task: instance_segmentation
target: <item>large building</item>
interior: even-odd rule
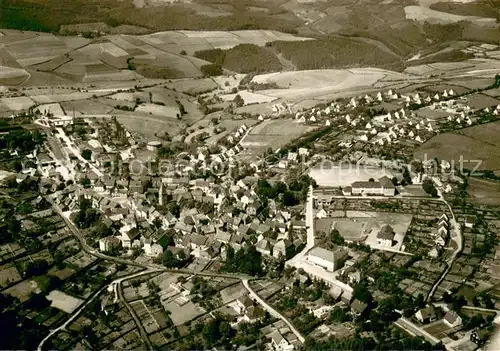
[[[350,189],[352,195],[360,195],[391,196],[395,196],[395,187],[391,179],[385,176],[376,181],[360,181],[352,183]]]
[[[343,267],[344,264],[348,257],[347,251],[339,248],[334,251],[327,250],[319,247],[315,247],[309,252],[307,256],[307,260],[311,263],[332,272],[339,269]]]

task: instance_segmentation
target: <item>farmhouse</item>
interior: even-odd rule
[[[344,264],[348,256],[347,252],[342,249],[338,249],[334,251],[330,251],[319,247],[315,247],[308,253],[307,258],[308,261],[327,270],[332,272],[341,268]]]

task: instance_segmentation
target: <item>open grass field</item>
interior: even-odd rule
[[[136,133],[148,138],[152,138],[156,135],[162,135],[166,132],[170,135],[177,135],[182,128],[182,124],[171,118],[162,118],[153,116],[126,115],[122,114],[117,116],[117,120],[124,125],[126,129],[132,133]]]
[[[175,80],[170,82],[165,85],[168,89],[172,89],[190,95],[196,95],[202,93],[209,92],[216,89],[218,85],[211,79],[206,78],[204,79],[197,79],[193,80],[189,79],[185,79]]]
[[[281,119],[279,120],[267,120],[254,127],[247,137],[240,143],[243,147],[252,150],[255,154],[259,154],[269,148],[276,149],[284,145],[297,138],[303,134],[315,128],[296,123],[294,120],[287,120]]]
[[[438,2],[431,5],[430,4],[430,8],[434,10],[462,16],[474,16],[488,18],[497,18],[500,12],[500,5],[496,2],[486,1],[482,1],[460,2],[446,2],[448,1]]]
[[[53,290],[47,295],[47,299],[51,302],[51,306],[69,314],[73,313],[78,307],[82,305],[84,301],[69,295],[61,291],[57,290]]]
[[[497,141],[500,140],[500,123],[494,122],[463,129],[457,132],[440,134],[431,139],[418,148],[413,156],[423,160],[426,156],[428,160],[436,157],[441,160],[446,160],[450,162],[454,162],[455,167],[460,167],[460,160],[462,159],[463,168],[468,169],[473,169],[479,160],[481,163],[478,170],[496,170],[500,169],[500,143]]]
[[[7,264],[0,267],[0,288],[3,288],[2,289],[7,286],[19,281],[23,279],[22,278],[17,269],[12,263],[8,264]]]
[[[27,301],[32,293],[36,293],[40,292],[37,282],[34,280],[23,280],[17,284],[5,290],[4,293],[12,296],[18,298],[22,302]]]
[[[493,205],[497,206],[500,205],[500,183],[483,179],[470,177],[468,181],[468,187],[467,191],[468,195],[468,201],[476,204],[483,205]]]

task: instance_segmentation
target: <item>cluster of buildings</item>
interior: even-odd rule
[[[431,234],[434,239],[435,246],[429,251],[429,256],[432,258],[438,258],[441,254],[448,241],[449,237],[450,224],[448,216],[444,212],[438,219],[437,227],[432,230]]]

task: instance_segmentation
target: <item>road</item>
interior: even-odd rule
[[[288,319],[278,312],[272,307],[265,302],[251,287],[247,278],[242,280],[244,287],[249,291],[251,298],[255,300],[267,310],[273,317],[278,318],[285,322],[292,332],[296,335],[298,339],[302,344],[305,342],[305,338],[301,334],[293,325]]]
[[[154,350],[154,346],[153,346],[143,325],[140,320],[135,311],[126,300],[123,296],[122,285],[122,280],[115,284],[116,289],[115,290],[118,294],[118,299],[122,301],[132,317],[136,325],[143,340],[147,346],[149,350]],[[155,271],[148,271],[148,273],[152,273]]]
[[[294,267],[298,269],[302,268],[306,273],[312,276],[317,277],[326,282],[331,286],[335,286],[339,287],[344,291],[351,293],[353,289],[348,285],[337,280],[334,273],[326,271],[326,270],[307,261],[306,254],[315,246],[314,223],[314,208],[313,204],[314,200],[313,191],[313,187],[311,186],[308,193],[306,204],[306,216],[307,238],[307,243],[303,250],[286,262],[286,265]]]
[[[65,328],[78,317],[81,312],[102,293],[106,289],[108,289],[108,286],[105,286],[92,295],[89,300],[75,311],[73,313],[63,324],[55,329],[51,330],[49,334],[41,341],[37,349],[38,351],[42,351],[44,344],[52,337],[57,333]],[[120,284],[125,280],[148,274],[154,273],[153,269],[132,274],[116,279],[109,285],[112,286],[115,284]]]
[[[58,133],[57,137],[58,137],[64,140],[67,146],[66,147],[84,164],[95,172],[95,174],[102,178],[103,174],[103,173],[87,160],[83,158],[78,148],[73,146],[74,144],[72,141],[66,134],[62,128],[56,128],[56,129]]]
[[[307,240],[306,245],[301,252],[297,254],[292,258],[286,262],[287,265],[294,266],[301,261],[305,260],[305,256],[309,250],[313,248],[315,243],[314,232],[314,217],[313,204],[314,200],[313,193],[313,188],[314,187],[310,186],[307,197],[306,206],[306,218],[307,236]]]
[[[413,323],[409,320],[403,317],[401,317],[395,322],[394,322],[396,325],[410,334],[416,336],[421,336],[423,337],[434,345],[439,343],[441,341],[436,338],[418,326]]]
[[[437,289],[451,269],[454,262],[463,249],[463,239],[460,224],[457,222],[456,217],[451,206],[445,199],[440,189],[437,188],[440,201],[445,203],[449,209],[451,216],[449,219],[451,230],[451,240],[455,241],[457,245],[457,248],[446,262],[447,266],[446,268],[440,277],[430,290],[426,298],[426,301],[430,301],[434,294]]]

